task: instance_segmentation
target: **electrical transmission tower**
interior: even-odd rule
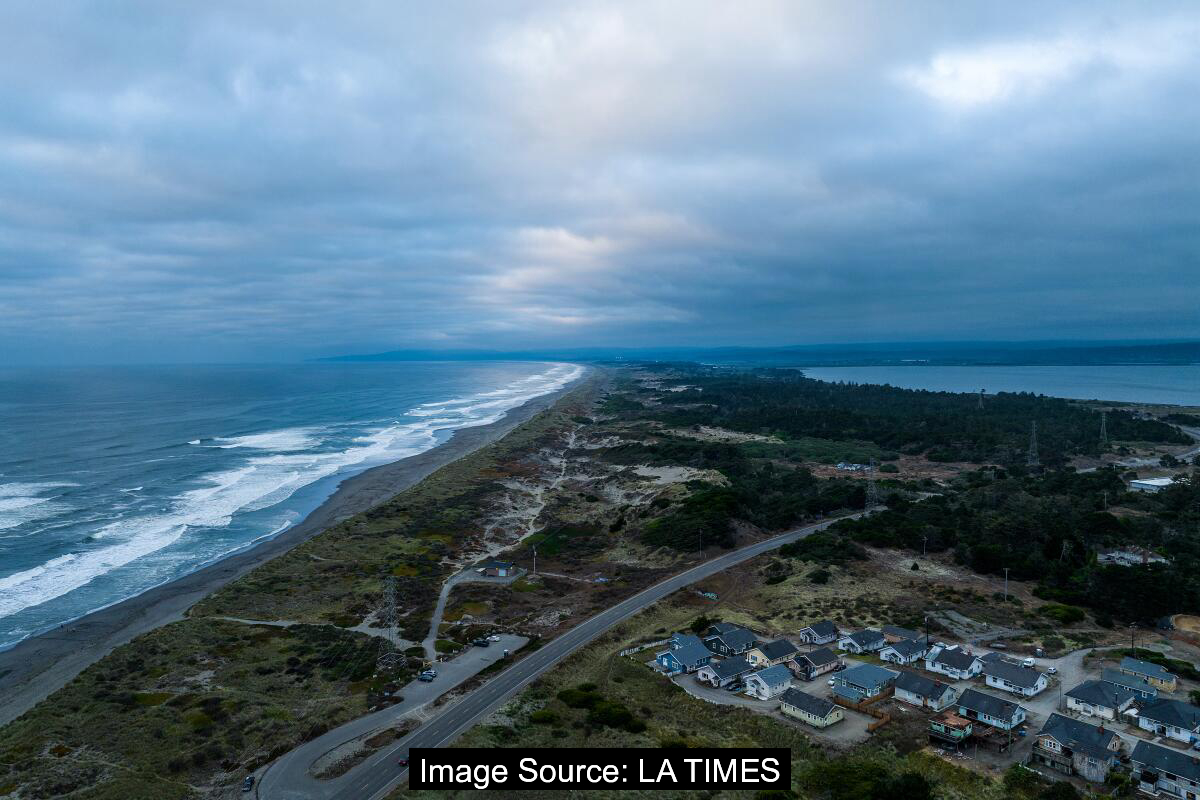
[[[1106,445],[1108,442],[1108,437],[1106,427],[1106,420],[1107,412],[1101,412],[1100,431],[1100,439],[1101,443]]]
[[[866,493],[865,508],[869,509],[876,506],[880,505],[881,501],[876,481],[876,461],[872,458],[869,465],[868,472],[868,483]]]
[[[384,631],[380,639],[380,650],[376,665],[376,672],[393,672],[397,667],[401,659],[401,655],[398,651],[396,645],[396,621],[395,580],[394,576],[388,576],[385,582],[377,619],[383,625]]]
[[[984,401],[985,389],[981,388],[979,391],[978,404],[978,409],[983,411],[984,405]]]
[[[1040,465],[1038,454],[1037,431],[1036,419],[1031,424],[1031,430],[1027,460],[1027,467],[1036,467]]]

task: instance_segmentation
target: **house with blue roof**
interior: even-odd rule
[[[1167,692],[1175,692],[1177,688],[1177,676],[1158,664],[1126,656],[1122,660],[1118,668],[1121,673],[1142,679],[1159,690]]]
[[[859,703],[865,700],[887,694],[892,688],[899,673],[871,664],[860,664],[835,675],[833,690],[835,694],[854,703]]]
[[[689,673],[695,672],[709,664],[713,655],[700,638],[690,634],[676,634],[670,639],[669,649],[656,654],[656,663],[668,674]]]
[[[1158,690],[1144,679],[1123,673],[1113,668],[1103,668],[1101,675],[1101,680],[1127,690],[1136,695],[1140,701],[1153,700],[1158,697]]]
[[[793,674],[786,664],[778,664],[746,676],[744,680],[746,694],[764,700],[770,699],[783,693],[792,686]]]

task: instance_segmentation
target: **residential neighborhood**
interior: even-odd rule
[[[830,620],[818,620],[789,631],[758,631],[751,625],[729,622],[706,623],[701,635],[683,631],[669,635],[649,665],[689,693],[708,702],[747,708],[802,726],[813,738],[841,745],[867,740],[883,726],[924,714],[925,736],[935,751],[970,759],[991,770],[1019,763],[1050,778],[1098,787],[1116,770],[1144,794],[1188,800],[1200,799],[1200,708],[1191,702],[1196,683],[1188,685],[1150,650],[1078,651],[1052,658],[1009,653],[1006,647],[989,648],[962,642],[930,641],[927,635],[895,625],[845,630]]]

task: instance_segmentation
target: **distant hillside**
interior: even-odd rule
[[[1183,365],[1200,363],[1200,341],[1172,342],[1115,341],[1111,342],[991,342],[827,344],[772,347],[743,347],[573,348],[507,351],[479,350],[399,350],[374,354],[336,356],[320,360],[339,362],[453,360],[698,361],[711,363],[804,366],[866,366],[919,364],[940,365],[1035,365],[1058,366],[1095,365]]]

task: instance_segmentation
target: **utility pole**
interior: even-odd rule
[[[1108,510],[1108,491],[1104,490],[1102,493],[1103,497],[1103,510]]]
[[[532,574],[535,575],[537,574],[537,568],[536,564],[537,554],[537,548],[535,544],[532,548],[533,556],[533,567]]]
[[[384,635],[380,637],[380,650],[376,665],[376,672],[393,672],[396,668],[400,659],[400,654],[396,647],[396,623],[395,580],[394,576],[388,576],[385,581],[378,614],[379,621],[383,623]]]
[[[922,556],[925,557],[927,550],[927,542],[928,536],[924,536],[923,541]]]
[[[1103,411],[1101,412],[1100,433],[1100,439],[1101,443],[1107,445],[1108,441],[1108,437],[1106,429],[1106,420],[1107,412]]]
[[[985,389],[981,388],[979,391],[978,402],[978,409],[983,411],[984,404],[983,402],[985,393]]]
[[[1004,568],[1005,577],[1004,588],[1004,600],[1007,601],[1008,597],[1008,578],[1009,568]]]
[[[1033,468],[1039,466],[1038,446],[1037,437],[1037,425],[1035,419],[1031,424],[1031,430],[1028,453],[1027,454],[1027,467]]]

